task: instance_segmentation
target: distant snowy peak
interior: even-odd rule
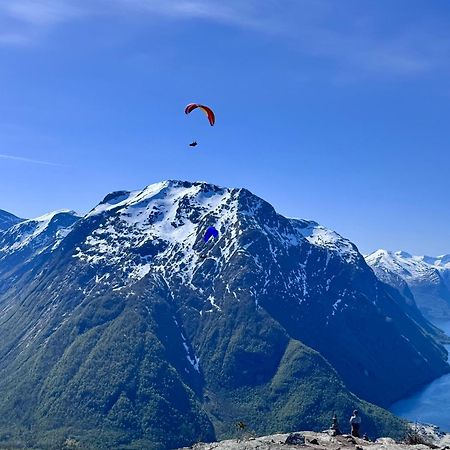
[[[450,269],[450,254],[446,254],[448,255],[442,255],[437,257],[423,256],[417,258],[421,258],[424,262],[437,268]]]
[[[437,321],[448,320],[450,316],[450,259],[447,254],[439,257],[415,256],[405,252],[392,252],[384,250],[379,250],[365,257],[367,263],[381,280],[405,293],[405,282],[411,291],[420,310],[430,321]]]
[[[13,228],[18,229],[27,225],[33,225],[39,233],[43,231],[48,227],[54,224],[58,224],[62,221],[69,219],[69,221],[77,220],[80,218],[75,211],[71,210],[62,209],[47,213],[41,216],[35,218],[27,219],[21,222]]]
[[[404,251],[398,251],[394,254],[400,258],[414,261],[418,262],[422,262],[430,266],[438,268],[450,269],[450,255],[443,255],[435,257],[429,256],[415,256],[408,253]]]
[[[403,251],[397,251],[394,253],[397,257],[401,258],[408,259],[414,259],[414,256],[407,252]]]
[[[389,271],[396,274],[407,282],[416,282],[425,279],[432,281],[437,278],[439,278],[437,267],[429,264],[424,261],[424,257],[420,256],[414,256],[406,252],[402,251],[393,252],[381,249],[365,257],[366,261],[372,268],[376,268],[383,271]]]
[[[66,210],[58,210],[33,219],[28,219],[15,224],[7,230],[0,238],[0,258],[6,255],[28,248],[35,250],[43,250],[50,245],[54,246],[62,240],[67,235],[74,223],[78,221],[79,217],[74,211]]]
[[[0,231],[4,231],[16,224],[24,220],[6,211],[2,210],[0,210]]]

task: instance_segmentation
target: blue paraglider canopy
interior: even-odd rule
[[[212,236],[213,237],[216,239],[218,237],[219,233],[216,228],[211,226],[211,227],[208,228],[204,236],[204,240],[206,244]]]

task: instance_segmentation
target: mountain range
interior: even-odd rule
[[[449,370],[446,350],[439,342],[439,331],[424,318],[409,297],[375,274],[352,242],[312,221],[284,218],[268,203],[245,189],[228,189],[205,183],[166,181],[135,191],[112,192],[81,218],[71,211],[61,211],[28,221],[1,211],[0,252],[0,413],[0,438],[4,443],[57,449],[73,436],[86,448],[168,449],[234,435],[236,421],[243,421],[258,434],[297,429],[327,429],[333,412],[345,417],[356,407],[363,413],[365,430],[370,434],[399,436],[406,430],[405,424],[382,408]],[[204,232],[213,225],[220,236],[205,243]]]
[[[402,291],[411,299],[411,293],[417,305],[425,317],[434,322],[446,321],[450,320],[450,255],[444,255],[439,257],[421,256],[414,256],[404,251],[393,252],[382,249],[366,256],[366,260],[380,279]]]

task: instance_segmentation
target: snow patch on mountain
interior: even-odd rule
[[[334,231],[328,229],[312,221],[308,222],[297,219],[292,219],[294,224],[296,225],[296,229],[313,245],[324,248],[338,255],[348,263],[353,263],[357,261],[360,256],[355,246],[348,240],[344,238]]]
[[[87,217],[103,215],[105,222],[89,236],[74,256],[93,264],[118,264],[122,261],[124,253],[134,252],[137,257],[123,268],[135,281],[149,274],[151,269],[157,272],[182,274],[189,282],[194,275],[195,265],[201,258],[201,245],[205,227],[213,225],[225,234],[237,210],[230,200],[231,191],[226,189],[207,189],[201,184],[193,184],[187,187],[185,183],[163,182],[147,187],[143,190],[121,195],[120,201],[102,203],[89,213]],[[224,250],[224,257],[230,254],[233,249],[228,245]],[[211,241],[205,248],[209,248],[215,243]]]

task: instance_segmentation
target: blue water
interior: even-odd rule
[[[411,421],[416,421],[424,423],[431,423],[437,425],[444,431],[450,432],[450,373],[437,379],[416,393],[407,398],[397,402],[391,406],[390,410],[395,414]],[[450,336],[450,322],[436,324],[442,329]],[[450,355],[450,345],[446,347]]]

